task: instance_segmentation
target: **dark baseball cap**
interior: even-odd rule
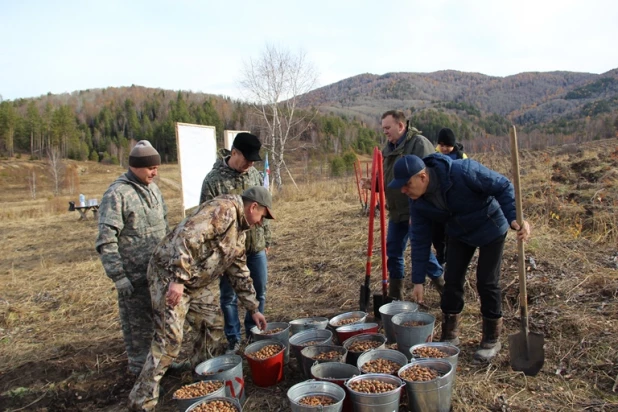
[[[425,164],[422,159],[415,155],[406,155],[397,160],[394,165],[394,179],[388,184],[388,188],[399,189],[407,184],[410,178],[418,173],[425,168]]]
[[[259,153],[261,147],[261,143],[258,138],[258,137],[250,133],[242,132],[237,134],[233,142],[233,147],[240,151],[243,155],[248,161],[260,161],[262,160]]]
[[[274,215],[272,213],[272,196],[270,192],[265,188],[261,186],[254,186],[244,191],[241,196],[245,199],[250,201],[257,202],[261,206],[265,207],[267,211],[267,215],[265,217],[269,219],[274,219]]]

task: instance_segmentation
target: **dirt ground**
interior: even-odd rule
[[[518,331],[519,321],[516,245],[512,233],[507,238],[501,280],[505,326],[502,350],[490,365],[477,366],[470,361],[481,336],[479,306],[475,289],[474,258],[471,266],[463,319],[461,352],[453,401],[453,411],[494,411],[563,410],[618,411],[618,243],[616,209],[618,205],[618,140],[612,139],[583,149],[559,149],[521,153],[524,208],[533,225],[533,238],[526,246],[531,330],[545,334],[545,365],[537,377],[527,377],[510,369],[507,336]],[[43,163],[20,160],[0,160],[0,347],[0,411],[123,411],[134,380],[125,372],[126,361],[117,314],[116,295],[112,282],[106,278],[93,246],[97,228],[94,220],[78,221],[76,212],[67,212],[68,201],[77,199],[79,193],[98,198],[122,169],[88,162],[69,164],[79,178],[72,195],[66,182],[61,196],[53,197]],[[300,190],[289,184],[275,199],[274,243],[269,256],[269,278],[266,316],[269,321],[285,321],[308,316],[332,316],[358,308],[359,288],[364,275],[367,238],[367,217],[362,214],[353,178],[330,179],[313,172],[299,178],[301,170],[292,169]],[[243,365],[248,388],[244,411],[289,411],[286,393],[290,386],[304,380],[293,362],[285,368],[283,382],[267,389],[254,386],[246,360]],[[159,184],[171,210],[171,224],[181,220],[178,167],[165,164]],[[194,381],[191,372],[165,375],[159,411],[176,410],[170,395],[182,384]],[[510,168],[506,153],[471,156],[509,176]],[[375,242],[371,291],[379,292],[380,250]],[[426,294],[427,311],[440,318],[437,292],[429,287]],[[26,178],[33,170],[38,174],[37,199],[31,199]]]

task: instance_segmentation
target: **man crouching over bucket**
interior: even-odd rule
[[[482,340],[473,358],[479,362],[488,362],[497,354],[501,347],[499,339],[502,327],[501,292],[499,285],[500,270],[506,234],[509,228],[516,230],[518,239],[527,240],[531,231],[528,222],[524,221],[522,227],[516,222],[516,211],[513,185],[506,177],[470,159],[454,160],[440,154],[433,154],[421,159],[413,155],[402,156],[394,165],[394,179],[389,184],[389,188],[398,188],[409,197],[411,228],[413,297],[422,302],[424,277],[430,254],[431,242],[431,223],[436,222],[445,224],[448,237],[445,284],[441,300],[441,307],[443,314],[441,340],[458,346],[460,315],[464,306],[464,286],[467,269],[475,250],[479,249],[477,272],[477,287],[481,302],[482,324]]]
[[[158,244],[154,251],[148,267],[148,278],[153,307],[154,335],[149,353],[142,371],[129,396],[130,408],[134,410],[152,411],[158,402],[160,380],[180,352],[183,335],[183,326],[186,318],[198,334],[191,359],[192,367],[205,360],[206,348],[212,339],[222,338],[222,324],[215,324],[219,316],[219,308],[213,294],[208,288],[212,282],[218,282],[219,273],[227,276],[240,301],[251,314],[255,323],[261,329],[266,328],[266,319],[258,310],[258,303],[249,271],[246,265],[245,242],[246,232],[252,225],[261,224],[263,218],[272,219],[272,199],[268,190],[262,187],[253,187],[238,195],[223,195],[203,203],[193,215],[186,218]]]

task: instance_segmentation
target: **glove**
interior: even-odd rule
[[[134,288],[130,281],[127,277],[124,277],[114,283],[118,292],[119,296],[128,297],[130,297],[134,290]]]

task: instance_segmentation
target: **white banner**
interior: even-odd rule
[[[226,149],[231,151],[233,141],[237,134],[240,133],[244,132],[251,133],[247,131],[226,130],[224,130],[224,146]]]
[[[217,153],[216,142],[216,132],[215,127],[181,123],[176,123],[176,136],[178,152],[178,161],[181,175],[182,193],[183,215],[184,216],[185,211],[199,205],[202,183],[206,175],[212,168],[216,160]]]

